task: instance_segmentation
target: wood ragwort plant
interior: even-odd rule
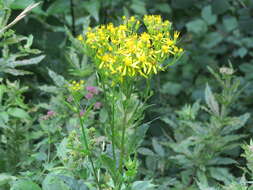
[[[69,87],[73,100],[72,109],[78,113],[82,110],[86,110],[80,118],[80,124],[79,137],[82,147],[80,150],[87,159],[88,166],[94,178],[95,189],[116,189],[114,190],[146,189],[154,186],[148,181],[136,181],[136,177],[138,170],[137,149],[143,139],[148,128],[148,124],[142,124],[142,120],[144,116],[144,112],[147,106],[146,102],[151,94],[150,87],[150,83],[151,77],[159,72],[164,70],[171,64],[175,63],[178,58],[182,55],[183,49],[176,46],[179,35],[179,31],[172,32],[170,21],[163,21],[160,15],[147,15],[142,18],[147,31],[140,34],[139,29],[141,25],[141,21],[134,17],[127,18],[123,16],[123,24],[115,27],[111,22],[107,25],[102,25],[93,29],[89,28],[85,36],[80,35],[78,38],[83,46],[86,53],[92,58],[97,74],[97,80],[104,97],[103,105],[104,107],[104,120],[101,124],[101,128],[94,131],[100,130],[103,136],[100,136],[100,140],[107,144],[106,149],[96,147],[93,138],[91,130],[86,123],[90,111],[93,105],[91,101],[88,106],[82,106],[81,92],[84,82],[72,82]],[[139,92],[136,86],[143,78],[146,82],[146,90],[143,92]],[[89,91],[96,94],[95,90],[89,87]],[[76,139],[76,135],[72,138]]]
[[[182,189],[189,188],[197,189],[196,184],[200,184],[208,187],[208,183],[215,187],[219,182],[225,184],[230,184],[235,178],[231,173],[229,166],[238,164],[236,157],[237,155],[233,156],[240,146],[239,141],[247,135],[237,133],[238,130],[244,126],[251,114],[247,113],[235,117],[232,113],[232,107],[239,95],[242,89],[240,89],[240,80],[233,74],[234,72],[232,68],[225,67],[220,69],[219,73],[210,68],[209,69],[212,74],[216,79],[220,86],[220,92],[214,94],[208,84],[207,85],[205,91],[205,98],[206,106],[202,106],[198,101],[192,105],[187,105],[177,112],[177,117],[175,118],[164,117],[162,120],[172,128],[173,132],[173,136],[169,138],[169,142],[159,142],[169,149],[169,160],[175,164],[178,172],[175,177],[180,179],[180,183],[176,180],[170,185],[174,184],[175,189]],[[207,113],[202,117],[199,117],[201,109]]]

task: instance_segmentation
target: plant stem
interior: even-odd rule
[[[105,93],[104,98],[104,100],[107,105],[106,108],[107,106],[109,114],[110,120],[111,137],[112,144],[113,158],[115,162],[115,167],[117,163],[115,148],[115,122],[114,118],[115,110],[115,100],[114,96],[115,92],[115,88],[113,86],[113,93],[112,108],[109,104],[108,93],[106,89],[105,85],[102,81],[102,85],[103,91]],[[104,81],[106,81],[105,79],[101,77],[103,82]]]
[[[99,180],[97,175],[93,160],[91,156],[90,155],[91,151],[89,147],[85,131],[84,126],[84,125],[83,121],[79,112],[77,112],[79,120],[81,127],[82,137],[84,146],[88,152],[88,157],[90,164],[91,164],[94,175],[98,188],[98,190],[102,190],[100,186]],[[77,107],[79,108],[81,107],[79,103],[75,100],[74,95],[73,97],[74,101]]]
[[[126,99],[124,103],[123,101],[124,113],[122,125],[123,129],[122,130],[122,134],[120,148],[120,155],[119,170],[122,175],[123,175],[123,171],[124,163],[123,164],[125,153],[125,145],[124,147],[125,142],[125,138],[127,126],[127,113],[128,101],[131,97],[132,90],[132,86],[128,84],[127,80],[124,87],[123,86],[124,92],[125,97],[126,95]],[[120,181],[119,188],[120,189],[122,185],[122,181]]]

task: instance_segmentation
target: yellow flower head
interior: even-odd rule
[[[144,15],[143,22],[147,29],[148,30],[140,34],[138,31],[141,22],[135,17],[130,17],[129,19],[123,18],[124,23],[118,26],[115,26],[111,23],[97,27],[88,31],[84,40],[89,54],[94,60],[99,71],[109,76],[114,80],[123,81],[125,77],[135,78],[139,76],[148,77],[161,71],[167,66],[163,63],[169,58],[178,58],[184,50],[176,45],[179,37],[179,31],[171,32],[171,23],[167,20],[163,21],[160,15]]]
[[[80,91],[83,87],[84,81],[82,80],[78,81],[80,82],[74,81],[70,82],[68,86],[68,89],[71,91]]]
[[[82,35],[78,35],[77,39],[80,41],[83,41],[84,39]]]

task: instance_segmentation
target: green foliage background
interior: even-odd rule
[[[229,61],[235,69],[241,83],[245,87],[237,102],[231,106],[231,115],[239,115],[247,112],[252,114],[253,108],[253,24],[253,0],[248,0],[71,0],[44,0],[39,7],[33,10],[31,14],[16,24],[12,29],[19,34],[26,36],[33,35],[33,48],[39,49],[45,57],[39,64],[25,67],[26,70],[31,71],[34,75],[16,77],[6,74],[2,75],[10,80],[19,79],[21,83],[29,87],[25,93],[25,101],[37,103],[44,102],[53,102],[60,106],[55,102],[46,93],[39,91],[43,89],[53,92],[61,85],[51,79],[58,74],[70,79],[86,76],[92,72],[88,69],[72,76],[78,68],[79,60],[72,64],[75,51],[71,48],[70,33],[75,37],[80,34],[90,26],[112,22],[117,24],[122,15],[128,16],[135,15],[141,17],[146,14],[161,14],[164,19],[168,19],[173,23],[173,27],[181,32],[182,39],[180,44],[185,50],[185,55],[177,64],[155,77],[152,86],[154,94],[149,103],[153,105],[146,114],[146,121],[153,121],[143,144],[147,148],[140,150],[141,158],[146,161],[142,166],[142,174],[146,173],[149,176],[159,178],[159,183],[170,179],[172,184],[177,172],[181,171],[180,167],[168,169],[168,158],[172,152],[165,150],[163,142],[168,134],[173,138],[173,131],[165,118],[177,118],[175,111],[187,103],[192,103],[198,100],[204,100],[205,88],[207,81],[214,91],[218,89],[218,85],[207,70],[207,66],[217,68],[227,65]],[[4,7],[8,3],[13,10],[12,19],[32,2],[39,2],[34,0],[1,0],[0,7]],[[245,127],[239,130],[238,134],[247,134],[249,138],[253,132],[252,127],[253,121],[250,117]],[[239,157],[242,149],[238,148],[227,154],[234,158],[239,163],[245,162]],[[231,166],[233,176],[238,177],[242,174],[237,172],[236,168]],[[79,59],[84,63],[91,63],[85,56]],[[154,156],[152,151],[156,152],[160,157],[152,160]],[[41,105],[40,108],[50,108],[50,105]],[[68,112],[59,119],[66,119]],[[156,176],[155,171],[160,171],[161,175]],[[206,114],[201,114],[201,118],[206,119]],[[174,173],[170,176],[167,172]],[[147,165],[153,166],[147,169]],[[64,80],[58,77],[59,81]]]

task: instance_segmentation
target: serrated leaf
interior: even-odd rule
[[[64,78],[64,77],[60,75],[49,69],[48,68],[48,73],[52,80],[54,81],[55,85],[57,85],[59,87],[65,87],[63,86],[67,83]]]
[[[20,76],[32,74],[32,72],[22,70],[6,68],[5,70],[4,68],[4,72],[15,76]]]
[[[205,94],[205,99],[206,103],[210,109],[214,114],[219,115],[219,106],[208,84],[206,85]]]
[[[14,61],[7,62],[9,63],[6,65],[12,68],[14,68],[18,66],[23,66],[37,64],[45,58],[45,55],[43,55],[33,58],[24,60]]]
[[[239,135],[227,135],[222,138],[222,141],[224,145],[230,143],[230,142],[234,142],[238,140],[247,136],[248,135],[241,135],[237,134]]]
[[[208,165],[224,165],[237,164],[237,162],[233,159],[226,157],[228,158],[222,157],[217,157],[213,159],[208,162]]]
[[[222,130],[222,134],[227,134],[231,133],[231,132],[239,129],[243,127],[246,123],[250,117],[250,114],[249,113],[245,113],[247,114],[242,115],[239,117],[233,119],[233,121],[231,121],[231,124],[227,126]]]

